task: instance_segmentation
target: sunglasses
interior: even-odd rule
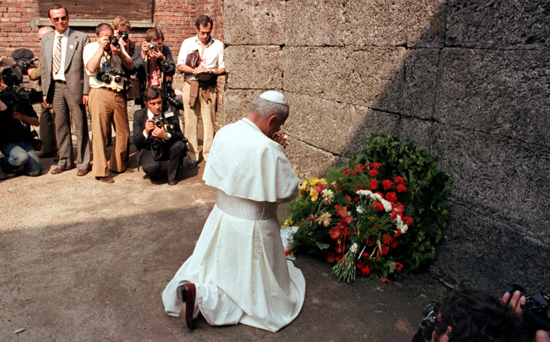
[[[65,21],[67,20],[67,16],[63,16],[61,17],[55,17],[51,19],[55,22],[61,21]]]

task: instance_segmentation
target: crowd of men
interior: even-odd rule
[[[132,140],[137,149],[138,165],[142,165],[147,177],[155,184],[165,178],[161,170],[161,161],[169,161],[167,180],[169,185],[176,185],[178,167],[182,165],[187,152],[188,168],[195,169],[200,158],[197,135],[197,124],[199,115],[203,117],[204,135],[202,157],[206,161],[213,141],[217,90],[217,77],[225,73],[222,43],[212,37],[213,21],[206,15],[198,16],[195,25],[197,35],[183,41],[176,65],[169,47],[164,44],[164,36],[160,28],[156,27],[146,32],[144,41],[139,44],[129,38],[131,23],[123,17],[117,17],[110,23],[100,23],[95,30],[96,40],[91,43],[88,34],[70,29],[68,9],[60,5],[54,5],[47,11],[52,27],[41,27],[37,34],[41,40],[41,61],[27,72],[31,80],[38,80],[43,92],[42,111],[39,118],[32,107],[16,109],[3,101],[0,105],[0,150],[3,156],[0,160],[0,180],[22,173],[32,176],[40,175],[42,170],[39,158],[53,158],[57,165],[50,173],[55,175],[77,167],[76,176],[85,176],[91,171],[96,180],[106,183],[114,183],[113,174],[134,171],[129,166],[129,148]],[[181,105],[176,98],[172,83],[176,69],[184,74],[185,83],[181,91]],[[134,114],[134,131],[131,137],[127,106],[127,100],[133,100],[143,108]],[[29,49],[17,49],[11,57],[15,60],[34,57]],[[32,126],[39,126],[42,147],[37,152]],[[77,135],[75,157],[71,130]],[[92,135],[90,139],[86,107],[89,111]],[[180,113],[183,109],[183,133],[180,127]],[[107,157],[107,147],[112,144],[111,154]],[[113,144],[111,138],[113,130],[115,135]]]

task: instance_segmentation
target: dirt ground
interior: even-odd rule
[[[56,175],[48,173],[54,166],[51,159],[43,159],[44,174],[35,178],[20,176],[0,182],[0,341],[301,341],[309,339],[320,341],[410,341],[421,319],[421,312],[426,302],[440,298],[449,290],[425,274],[410,276],[393,285],[383,284],[362,278],[352,284],[339,283],[331,276],[329,266],[320,261],[301,256],[294,262],[304,273],[307,284],[306,300],[302,311],[296,320],[277,334],[245,326],[211,327],[199,316],[196,331],[188,331],[183,320],[164,315],[161,292],[183,262],[191,255],[204,223],[215,201],[215,190],[205,185],[202,180],[203,162],[194,170],[180,170],[177,186],[156,185],[144,179],[142,170],[116,175],[114,185],[97,182],[92,175],[77,178],[75,169]],[[138,167],[132,150],[131,167]]]

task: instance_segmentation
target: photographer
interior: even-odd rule
[[[135,50],[135,42],[129,39],[129,35],[131,30],[131,25],[130,21],[123,17],[119,16],[114,18],[112,22],[112,26],[114,30],[114,35],[119,39],[119,43],[123,46],[130,56],[132,56]]]
[[[134,63],[134,67],[140,84],[140,93],[142,94],[148,87],[154,87],[165,88],[171,81],[176,69],[172,54],[168,46],[164,45],[164,36],[161,30],[157,28],[151,28],[146,33],[146,39],[135,51],[132,57]],[[143,100],[141,103],[143,109],[146,106]],[[166,96],[166,92],[162,95]]]
[[[471,342],[475,341],[484,342],[527,342],[532,340],[534,332],[527,329],[522,319],[523,311],[520,304],[526,304],[526,297],[521,295],[520,291],[515,291],[513,295],[508,292],[500,299],[483,291],[475,291],[466,290],[462,291],[454,291],[444,299],[440,306],[436,305],[429,305],[424,313],[426,316],[412,342],[428,341],[437,342]],[[536,342],[548,342],[548,333],[539,330],[536,335]]]
[[[94,160],[92,172],[96,179],[106,183],[113,183],[114,181],[109,175],[109,170],[119,173],[124,172],[127,166],[125,161],[128,147],[129,128],[126,99],[124,88],[125,76],[128,70],[132,70],[134,66],[132,60],[126,51],[123,45],[119,44],[119,40],[113,34],[113,29],[110,24],[103,23],[96,26],[96,33],[97,41],[85,46],[83,58],[87,73],[89,77],[90,90],[89,97],[89,107],[91,115],[93,140],[92,145]],[[112,123],[116,133],[114,146],[108,166],[107,162],[106,153],[107,134]]]
[[[154,182],[158,181],[160,175],[161,161],[170,160],[167,175],[168,175],[168,185],[177,185],[177,172],[186,151],[185,139],[180,129],[178,119],[174,112],[162,112],[163,96],[162,91],[156,87],[151,87],[146,90],[143,97],[146,107],[134,113],[134,121],[133,125],[134,139],[134,144],[138,150],[138,160],[147,176]]]
[[[42,170],[39,158],[34,149],[32,142],[33,136],[30,129],[30,125],[35,126],[39,126],[39,121],[36,114],[30,105],[26,106],[25,110],[25,114],[15,111],[0,100],[0,150],[4,156],[0,160],[0,165],[2,169],[7,175],[12,176],[21,171],[32,177],[40,175]]]

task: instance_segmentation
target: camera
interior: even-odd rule
[[[148,43],[149,50],[157,50],[158,48],[158,44],[156,43]]]
[[[524,319],[523,323],[527,336],[534,337],[537,330],[543,330],[550,331],[550,320],[549,316],[550,310],[550,296],[541,292],[533,295],[527,294],[524,288],[513,283],[507,290],[511,295],[516,291],[520,291],[522,295],[526,297],[526,303],[520,306],[524,313]]]
[[[154,115],[152,119],[153,122],[156,127],[161,128],[163,127],[163,121],[160,115]]]
[[[432,340],[432,336],[434,329],[434,325],[437,319],[439,312],[440,306],[441,304],[437,302],[429,302],[423,310],[422,314],[424,318],[421,322],[419,328],[412,341],[413,342],[428,342]]]
[[[169,106],[175,107],[174,108],[179,110],[183,110],[183,103],[176,100],[176,96],[174,91],[172,87],[172,83],[170,82],[166,82],[165,85],[165,98],[166,108],[167,110]]]
[[[123,72],[118,71],[114,70],[110,70],[109,72],[101,71],[97,72],[96,79],[102,82],[106,83],[110,83],[114,80],[116,83],[120,83],[122,80],[126,78],[126,74]]]
[[[129,34],[128,31],[118,31],[118,34],[120,38],[126,42],[128,41]]]
[[[109,35],[108,40],[109,38],[109,43],[114,46],[114,47],[119,48],[119,41],[117,37],[113,35]]]

